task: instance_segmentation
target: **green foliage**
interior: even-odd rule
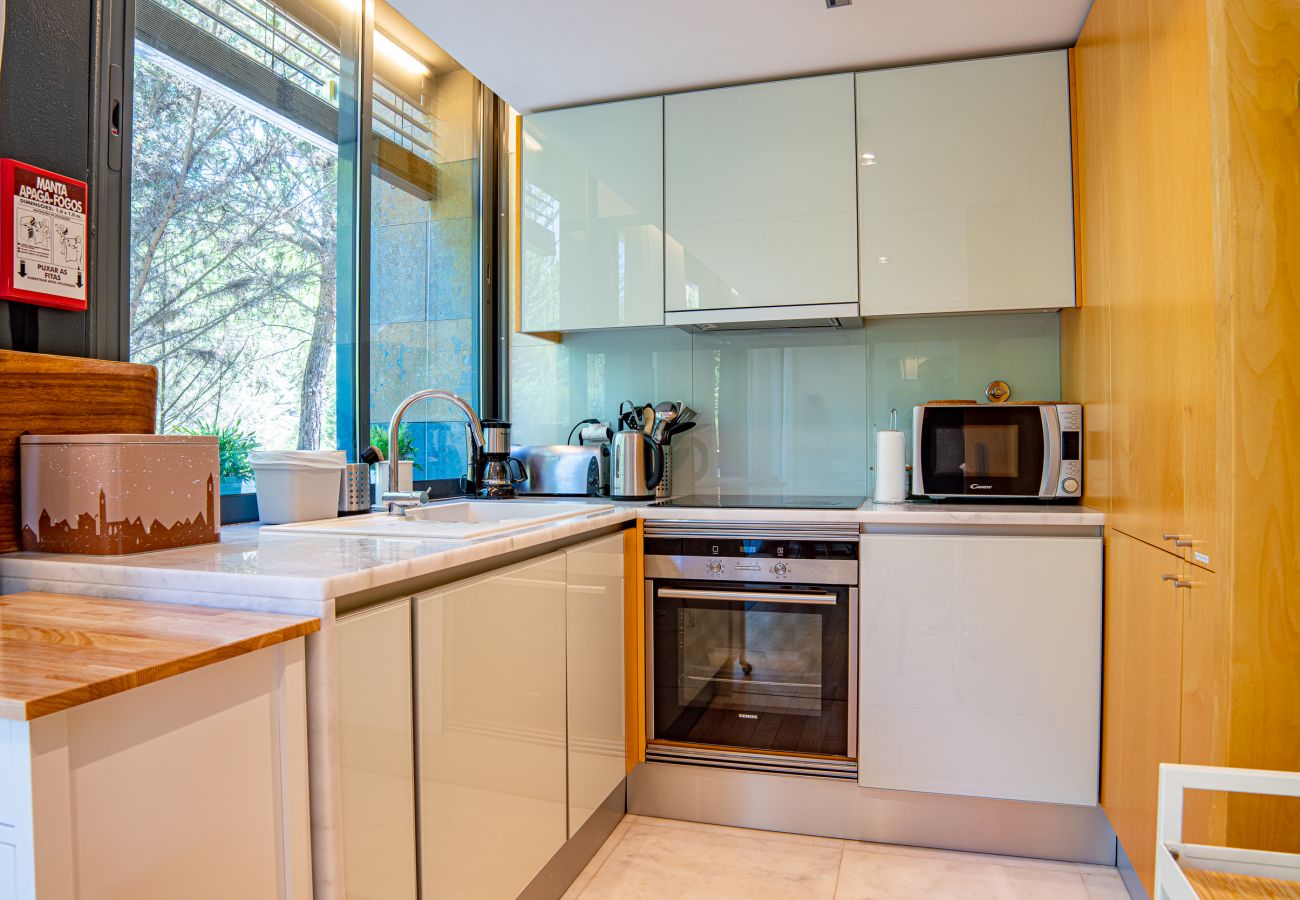
[[[216,436],[218,440],[220,459],[220,474],[222,478],[252,478],[253,472],[249,458],[250,453],[258,447],[258,440],[252,432],[242,431],[242,424],[238,419],[233,422],[223,426],[215,422],[177,428],[177,432],[182,434]]]
[[[401,460],[414,460],[416,449],[407,424],[403,423],[399,428],[398,439],[398,447]],[[391,460],[388,445],[388,431],[386,427],[381,425],[372,425],[370,433],[370,444],[379,450],[386,460]],[[422,471],[421,465],[417,461],[414,465],[415,471]]]
[[[337,154],[321,148],[142,56],[136,60],[134,78],[130,258],[130,358],[156,366],[159,376],[157,429],[164,434],[178,424],[244,419],[269,447],[311,449],[333,446],[335,386],[332,370],[336,316]]]

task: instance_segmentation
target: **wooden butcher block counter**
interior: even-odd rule
[[[309,900],[312,895],[304,637],[320,629],[319,619],[202,607],[31,592],[0,596],[0,859],[0,896],[36,900],[115,900],[119,898],[213,900],[237,897]]]
[[[29,720],[180,674],[317,631],[319,619],[211,608],[29,592],[0,597],[0,717]]]

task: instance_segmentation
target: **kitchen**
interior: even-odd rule
[[[432,0],[135,0],[124,5],[7,0],[0,65],[1,242],[0,415],[0,609],[11,759],[0,801],[3,897],[1246,896],[1288,896],[1299,876],[1295,728],[1300,665],[1293,582],[1300,485],[1286,464],[1297,425],[1295,158],[1300,122],[1293,0],[1134,6],[1112,0],[917,6],[811,0],[774,7],[485,9]],[[53,204],[21,186],[59,184]]]

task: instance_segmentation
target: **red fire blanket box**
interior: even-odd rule
[[[0,298],[68,310],[87,309],[88,187],[86,183],[10,159],[0,159]]]

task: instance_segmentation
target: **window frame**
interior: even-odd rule
[[[337,382],[336,413],[338,445],[354,463],[369,441],[370,367],[371,360],[370,265],[375,3],[362,2],[351,29],[345,29],[340,54],[338,273],[339,293],[335,343]],[[97,358],[128,361],[130,352],[129,296],[135,23],[135,0],[105,0],[101,22],[101,50],[96,61],[96,118],[92,128],[93,182],[92,234],[94,269],[91,275],[90,351]],[[507,110],[503,102],[478,81],[475,111],[479,180],[474,201],[478,222],[477,280],[480,307],[477,330],[479,406],[480,418],[496,417],[504,407],[505,359],[504,305],[508,283],[508,266],[502,264],[508,243],[503,164]],[[221,496],[222,522],[232,524],[256,520],[255,492]],[[437,498],[461,494],[458,478],[416,482]]]

